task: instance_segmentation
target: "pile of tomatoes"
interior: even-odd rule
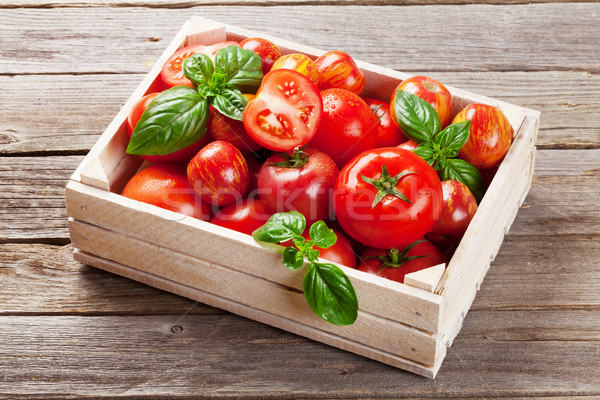
[[[414,77],[401,82],[390,102],[360,96],[366,84],[365,75],[349,55],[341,51],[329,52],[314,60],[302,54],[283,54],[272,42],[259,38],[250,38],[240,42],[225,42],[211,46],[193,45],[179,50],[165,63],[161,75],[166,87],[194,86],[182,73],[182,62],[197,52],[213,58],[220,49],[234,45],[254,52],[261,58],[264,77],[258,89],[244,95],[248,101],[241,121],[227,117],[211,107],[205,135],[193,144],[169,154],[142,156],[154,164],[137,173],[124,188],[122,195],[248,234],[264,224],[273,213],[295,210],[303,214],[308,224],[322,219],[333,227],[338,239],[334,246],[320,250],[322,258],[402,282],[405,274],[445,262],[463,235],[477,208],[477,201],[467,186],[455,180],[440,181],[440,173],[413,151],[418,146],[404,134],[397,120],[394,102],[398,89],[418,96],[433,106],[443,127],[455,122],[470,120],[470,137],[458,156],[479,169],[484,177],[492,175],[511,145],[513,129],[499,109],[481,104],[471,105],[454,116],[452,96],[441,83],[426,77]],[[142,98],[132,110],[127,120],[127,130],[131,135],[147,107],[159,93],[152,93]]]

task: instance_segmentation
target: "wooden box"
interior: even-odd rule
[[[267,324],[431,378],[435,377],[448,348],[456,335],[482,281],[530,186],[535,154],[535,142],[539,118],[538,112],[450,87],[455,103],[455,113],[469,103],[478,102],[499,106],[510,120],[515,132],[515,140],[508,154],[498,170],[468,230],[445,271],[439,267],[414,276],[404,285],[341,266],[353,282],[359,301],[359,317],[353,325],[340,327],[324,322],[310,310],[302,294],[302,274],[289,271],[281,263],[281,246],[260,246],[252,237],[120,196],[123,186],[142,164],[141,158],[125,154],[128,139],[125,120],[134,103],[145,94],[153,91],[164,62],[177,48],[194,43],[208,44],[254,36],[264,37],[276,43],[284,53],[301,52],[315,58],[324,51],[195,16],[185,24],[73,175],[66,188],[66,200],[70,232],[76,260]],[[357,61],[366,74],[367,84],[363,95],[388,101],[397,84],[411,75]]]

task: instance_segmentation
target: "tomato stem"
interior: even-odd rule
[[[304,151],[307,145],[300,147],[296,147],[294,150],[293,155],[283,152],[277,153],[282,156],[286,160],[281,162],[269,164],[267,165],[272,166],[288,168],[302,168],[307,162],[310,156]]]
[[[407,256],[407,253],[419,244],[426,241],[425,239],[421,239],[414,242],[406,247],[401,251],[397,248],[389,249],[386,255],[367,256],[362,258],[366,259],[373,258],[380,260],[382,263],[377,273],[378,276],[384,268],[394,268],[394,269],[402,267],[406,262],[430,256],[429,255],[413,256]]]
[[[406,171],[392,177],[388,172],[386,165],[382,165],[382,176],[378,179],[371,178],[361,175],[362,180],[374,186],[378,191],[376,196],[372,204],[373,209],[378,203],[382,201],[385,196],[390,195],[397,197],[411,204],[413,203],[402,193],[396,188],[396,186],[401,178],[407,175],[416,174],[416,172]]]

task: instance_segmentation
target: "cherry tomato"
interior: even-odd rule
[[[242,154],[236,147],[225,141],[215,141],[210,143],[198,152],[187,166],[187,176],[194,189],[203,200],[213,205],[224,206],[232,203],[241,198],[247,190],[249,182],[248,175],[248,167]]]
[[[310,225],[311,222],[328,218],[330,212],[331,196],[339,171],[333,160],[327,154],[315,149],[307,148],[303,150],[297,150],[291,155],[292,159],[288,161],[280,154],[275,154],[268,158],[260,171],[258,179],[258,190],[261,200],[275,212],[291,211],[295,210],[303,214]],[[287,166],[276,166],[271,164],[283,163]]]
[[[226,141],[232,144],[244,154],[255,152],[262,148],[259,144],[254,141],[247,133],[245,129],[242,121],[235,120],[224,115],[215,109],[212,109],[211,119],[207,125],[207,133],[215,140],[221,140]],[[243,94],[249,101],[253,100],[256,96],[249,94]]]
[[[340,168],[355,156],[364,151],[375,148],[378,132],[377,118],[365,101],[356,94],[343,89],[329,89],[321,92],[323,100],[323,117],[318,130],[310,145],[328,154]]]
[[[303,54],[297,53],[289,54],[280,57],[273,65],[271,70],[282,69],[290,69],[298,72],[310,79],[316,86],[318,88],[320,84],[320,74],[318,69],[314,62],[310,58]]]
[[[272,214],[264,204],[258,198],[242,199],[234,203],[220,209],[210,221],[210,222],[223,227],[247,234],[251,235],[253,231],[264,225]]]
[[[363,98],[367,104],[376,115],[378,123],[378,137],[376,143],[376,147],[391,147],[396,146],[408,140],[400,128],[396,126],[392,120],[390,109],[390,105],[388,103],[378,100],[370,98]]]
[[[364,72],[360,70],[352,58],[346,53],[342,51],[331,51],[324,54],[315,60],[315,64],[320,72],[321,80],[320,89],[325,90],[331,88],[339,88],[347,90],[360,95],[365,87],[366,81]]]
[[[362,253],[359,264],[358,270],[377,275],[397,282],[404,283],[405,275],[414,272],[444,263],[448,262],[439,249],[427,240],[424,240],[410,249],[410,245],[402,249],[394,248],[388,250],[384,249],[368,248]],[[420,257],[415,259],[410,257]]]
[[[164,65],[161,71],[162,80],[171,87],[181,85],[192,87],[192,82],[187,79],[183,74],[182,67],[183,61],[192,55],[199,52],[208,55],[213,61],[217,51],[224,47],[233,46],[240,46],[240,44],[234,41],[225,41],[211,46],[199,45],[190,45],[183,48],[174,53],[167,61]]]
[[[416,95],[429,103],[435,109],[439,116],[442,127],[446,127],[452,119],[454,109],[454,105],[452,97],[450,93],[443,84],[434,79],[423,76],[416,76],[407,79],[400,83],[394,91],[391,102],[392,119],[397,125],[397,118],[394,106],[396,94],[397,90],[402,90]]]
[[[166,162],[173,163],[187,163],[198,151],[212,140],[209,134],[207,133],[197,142],[187,147],[170,154],[162,155],[151,155],[153,156],[142,155],[141,157],[149,162],[158,163],[162,163]],[[130,138],[141,116],[147,107],[151,102],[159,93],[152,93],[143,97],[134,105],[127,118],[127,132]]]
[[[471,104],[459,112],[454,118],[453,123],[471,120],[470,127],[470,135],[468,140],[459,153],[459,157],[470,163],[477,168],[482,169],[494,167],[500,163],[508,151],[513,141],[513,129],[504,113],[499,109],[490,105],[480,104]]]
[[[411,140],[407,140],[407,141],[396,146],[396,147],[401,148],[406,150],[411,151],[415,150],[418,146],[419,145],[415,142]]]
[[[262,71],[265,76],[271,69],[274,63],[282,56],[282,52],[275,44],[268,40],[261,38],[247,38],[240,43],[241,47],[255,52],[262,60]]]
[[[446,248],[451,245],[459,243],[467,228],[478,208],[476,200],[468,188],[463,183],[452,180],[442,181],[442,206],[439,218],[432,230],[426,236],[429,240],[441,247]]]
[[[333,262],[352,268],[357,268],[357,257],[348,238],[338,230],[332,229],[336,235],[337,239],[335,244],[326,249],[315,246],[314,248],[320,252],[319,257],[325,260]],[[302,235],[306,240],[310,240],[309,229],[309,224]],[[288,247],[293,245],[292,240],[291,240],[281,243],[282,246]]]
[[[187,180],[185,166],[181,165],[164,163],[150,166],[134,175],[128,182],[122,192],[122,195],[126,197],[200,219],[208,221],[212,213],[210,205],[197,197],[193,188]]]
[[[323,107],[321,96],[316,86],[308,79],[298,72],[284,69],[276,69],[268,73],[264,78],[257,94],[257,98],[251,101],[244,110],[243,119],[244,126],[251,138],[262,146],[275,151],[290,151],[297,147],[305,144],[313,138],[320,124]]]
[[[440,181],[435,171],[422,159],[412,152],[403,149],[387,147],[363,152],[348,163],[341,171],[335,186],[333,202],[336,216],[345,232],[360,242],[370,247],[386,249],[406,246],[415,241],[431,230],[439,216],[442,200],[442,191]]]

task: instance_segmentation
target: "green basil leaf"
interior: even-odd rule
[[[485,188],[481,174],[477,169],[466,161],[459,159],[446,159],[447,162],[445,166],[442,170],[442,180],[456,180],[461,182],[468,187],[478,202],[480,202],[485,192]]]
[[[336,234],[328,227],[324,221],[317,221],[311,225],[309,233],[311,239],[317,247],[324,249],[328,248],[335,244],[337,240]]]
[[[469,139],[470,133],[470,120],[452,124],[447,127],[436,135],[433,140],[435,143],[439,144],[444,155],[448,158],[453,158],[457,156],[459,152]]]
[[[223,73],[219,72],[215,72],[212,76],[211,74],[208,84],[215,92],[219,92],[225,87],[226,81],[227,76]]]
[[[243,119],[243,112],[248,102],[247,98],[237,89],[225,88],[220,91],[220,94],[215,93],[211,96],[209,96],[209,103],[220,112],[224,115],[235,120],[242,121]]]
[[[203,137],[206,132],[206,124],[208,120],[209,112],[207,101],[200,96],[196,90],[186,86],[176,86],[160,93],[148,106],[142,115],[135,128],[126,151],[130,154],[137,155],[162,155],[169,154],[189,146],[193,144]]]
[[[261,227],[254,231],[252,235],[255,240],[273,243],[278,243],[292,239],[296,236],[300,236],[304,230],[306,225],[305,217],[300,213],[296,211],[277,213],[271,216],[267,222]]]
[[[304,294],[308,304],[315,313],[324,320],[336,325],[348,325],[354,323],[358,315],[358,302],[356,294],[351,282],[344,272],[333,264],[325,263],[312,263],[309,268],[304,278],[303,285]]]
[[[283,263],[285,267],[292,271],[295,271],[301,268],[304,264],[304,256],[302,252],[295,248],[290,246],[285,249],[283,255]]]
[[[432,167],[435,163],[435,156],[434,158],[435,153],[429,142],[424,142],[420,144],[413,151],[414,153],[418,155],[424,160]]]
[[[217,93],[211,89],[208,85],[200,85],[196,88],[199,94],[203,99],[207,99],[207,101],[210,97],[214,97]]]
[[[214,70],[214,66],[212,61],[209,56],[201,53],[195,53],[184,61],[182,65],[183,74],[187,78],[198,85],[204,85],[208,84],[210,78],[213,74]]]
[[[229,46],[218,51],[215,58],[215,68],[217,72],[224,73],[226,77],[225,81],[230,85],[246,85],[258,87],[263,79],[262,68],[262,60],[255,52],[235,46]]]
[[[439,116],[435,110],[428,102],[413,94],[402,90],[397,90],[395,100],[393,107],[399,124],[406,136],[417,143],[428,142],[432,141],[434,136],[438,133],[441,128],[441,124]]]

